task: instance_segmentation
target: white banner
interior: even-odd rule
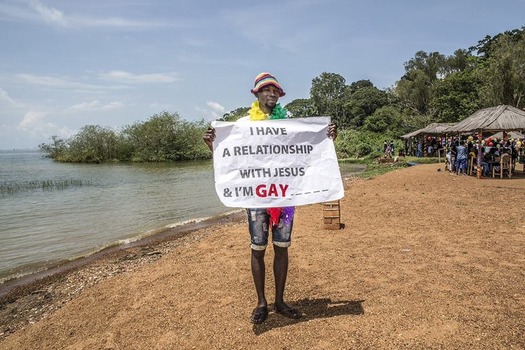
[[[310,117],[304,118],[257,121],[242,120],[235,122],[224,122],[216,121],[211,124],[216,129],[216,137],[213,144],[214,152],[213,158],[216,192],[223,204],[229,207],[260,208],[294,206],[338,200],[344,196],[343,184],[333,142],[327,135],[327,129],[330,122],[330,117]]]

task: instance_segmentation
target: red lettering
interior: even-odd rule
[[[275,197],[286,197],[286,193],[289,186],[290,185],[285,185],[279,184],[278,188],[276,184],[271,184],[267,186],[263,184],[259,184],[256,188],[255,192],[258,197],[264,198],[272,196]],[[279,192],[280,189],[280,194]]]
[[[286,197],[286,192],[289,186],[290,185],[283,185],[279,184],[280,190],[281,188],[282,196],[282,197]]]
[[[263,184],[256,186],[256,195],[259,197],[265,198],[267,196],[266,193],[265,185]]]
[[[268,192],[268,196],[273,196],[277,197],[278,196],[277,189],[276,185],[275,184],[271,184],[269,187]]]

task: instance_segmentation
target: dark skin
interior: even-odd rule
[[[301,317],[301,313],[287,305],[284,300],[284,293],[287,276],[289,260],[287,247],[279,247],[274,245],[274,260],[273,269],[275,281],[275,311],[291,318],[297,318]],[[267,316],[267,311],[258,313],[257,314],[256,310],[267,310],[268,305],[265,293],[265,264],[264,260],[265,254],[265,250],[255,250],[251,249],[251,269],[258,300],[257,306],[252,315],[252,322],[257,324],[263,322]],[[280,94],[280,90],[273,85],[269,85],[260,89],[256,96],[259,102],[259,106],[264,113],[271,114],[278,101]],[[213,153],[213,142],[215,138],[215,129],[210,127],[205,133],[203,139]],[[337,126],[333,123],[328,126],[328,136],[335,140],[337,133]]]

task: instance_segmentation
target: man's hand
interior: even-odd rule
[[[203,137],[203,139],[206,144],[213,153],[213,142],[215,139],[215,129],[211,127],[208,127]]]
[[[327,135],[334,140],[336,139],[337,135],[337,125],[333,123],[332,123],[328,125]]]

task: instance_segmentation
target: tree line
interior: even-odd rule
[[[207,126],[203,121],[193,122],[182,120],[177,113],[164,112],[151,116],[146,122],[138,122],[124,127],[119,132],[109,128],[96,125],[89,125],[82,127],[80,131],[68,140],[64,140],[53,135],[51,143],[38,145],[40,149],[55,160],[63,162],[97,163],[111,161],[154,162],[178,161],[204,159],[210,158],[209,148],[202,141],[202,136]]]
[[[396,140],[400,136],[434,122],[459,122],[479,109],[504,104],[511,105],[521,109],[525,108],[525,26],[484,38],[472,47],[459,49],[449,56],[436,52],[418,51],[413,58],[404,63],[405,73],[392,88],[380,89],[368,80],[361,80],[347,84],[344,77],[336,73],[324,72],[312,80],[309,98],[296,99],[285,106],[293,118],[321,115],[331,116],[333,121],[339,126],[339,136],[336,141],[336,149],[340,157],[361,157],[373,155],[385,139]],[[87,126],[67,142],[54,137],[52,143],[39,146],[53,158],[62,161],[104,161],[112,159],[135,161],[169,161],[210,158],[210,153],[202,143],[202,133],[206,127],[204,122],[189,122],[181,120],[178,115],[165,112],[155,115],[145,122],[126,127],[119,133],[97,126]],[[249,107],[241,107],[223,115],[222,120],[233,121],[247,114]]]

